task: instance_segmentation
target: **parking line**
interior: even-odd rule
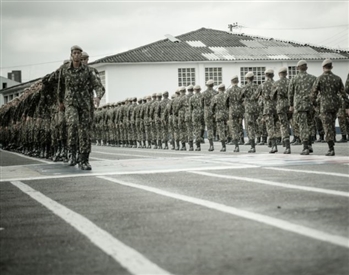
[[[349,239],[341,236],[334,235],[327,233],[314,229],[309,228],[282,220],[260,214],[255,213],[239,209],[210,201],[188,196],[169,192],[161,189],[156,188],[132,183],[123,181],[105,176],[101,176],[97,178],[99,178],[122,185],[154,193],[160,195],[183,201],[198,205],[218,211],[226,213],[269,225],[283,230],[291,232],[314,239],[344,247],[349,249]]]
[[[285,188],[294,189],[305,191],[313,192],[322,193],[330,195],[334,195],[338,196],[349,197],[349,193],[340,191],[326,189],[311,187],[297,185],[289,184],[282,183],[265,180],[245,177],[226,175],[222,175],[205,172],[197,171],[188,171],[188,173],[198,174],[201,175],[219,178],[229,179],[233,179],[241,181],[245,181],[250,182],[262,184],[274,186]]]
[[[25,184],[19,181],[12,181],[11,183],[32,198],[50,210],[56,215],[65,221],[89,239],[94,244],[107,254],[110,256],[131,273],[137,275],[151,274],[164,275],[169,275],[170,273],[161,268],[146,258],[141,254],[132,248],[127,246],[107,232],[96,225],[86,218],[79,214],[60,204]]]
[[[264,167],[263,169],[275,170],[282,171],[292,172],[303,173],[316,174],[332,176],[341,177],[345,177],[349,178],[349,174],[335,173],[330,172],[314,171],[307,170],[289,169],[285,168],[271,167]]]

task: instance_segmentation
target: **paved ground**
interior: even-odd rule
[[[92,171],[82,171],[75,167],[40,159],[29,158],[22,155],[0,150],[1,177],[0,182],[0,274],[154,274],[211,275],[216,274],[239,275],[289,274],[340,275],[349,274],[349,144],[336,144],[336,157],[325,157],[327,144],[314,144],[314,155],[300,156],[301,146],[292,146],[292,155],[282,155],[282,146],[277,154],[268,154],[268,146],[257,146],[257,154],[247,154],[248,146],[241,146],[241,153],[232,153],[233,146],[228,146],[228,152],[221,154],[219,143],[215,144],[216,152],[207,152],[207,142],[201,152],[100,147],[94,147],[91,157]]]

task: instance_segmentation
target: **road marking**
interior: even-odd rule
[[[4,230],[4,228],[0,228],[0,231]]]
[[[31,159],[29,160],[34,160],[45,163],[51,164],[54,162],[50,161],[47,161],[39,158],[27,156],[23,154],[15,152],[3,150],[4,149],[0,149],[0,151],[13,154],[20,156],[24,158]]]
[[[264,215],[251,212],[239,209],[210,201],[188,196],[169,192],[157,188],[131,183],[127,182],[104,176],[98,177],[121,185],[139,189],[160,195],[191,203],[215,210],[244,218],[262,223],[287,231],[291,232],[314,239],[326,242],[347,248],[349,248],[349,239],[341,236],[334,235],[300,225],[294,224],[289,222]]]
[[[289,169],[285,168],[269,167],[264,167],[263,169],[275,170],[282,171],[292,172],[303,173],[316,174],[332,176],[341,177],[345,177],[349,178],[349,174],[335,173],[329,172],[315,171],[303,170]]]
[[[97,176],[107,176],[120,175],[143,174],[148,174],[169,173],[191,171],[213,170],[232,169],[253,168],[253,165],[246,165],[241,165],[220,166],[204,167],[180,168],[152,170],[124,171],[126,172],[100,172],[96,173],[89,171],[80,171],[75,169],[72,171],[76,172],[78,171],[81,173],[77,173],[64,175],[42,176],[34,177],[14,178],[0,179],[0,182],[18,181],[35,180],[59,179],[62,178],[86,177]],[[69,168],[73,168],[74,167],[67,167],[67,172]]]
[[[148,274],[169,275],[170,273],[161,268],[146,258],[141,254],[132,248],[127,246],[107,232],[96,225],[86,218],[79,214],[60,204],[25,184],[19,181],[12,181],[11,183],[32,198],[50,210],[56,215],[65,221],[90,240],[94,244],[119,263],[132,274],[137,274],[141,275]]]
[[[326,189],[311,187],[295,185],[282,183],[275,182],[266,180],[244,177],[225,175],[214,174],[205,172],[193,171],[187,171],[190,173],[196,174],[213,177],[228,179],[232,179],[256,183],[268,185],[280,187],[292,189],[296,189],[304,191],[314,192],[327,194],[330,195],[334,195],[338,196],[349,197],[349,193],[347,192],[338,191]]]
[[[99,154],[103,154],[116,156],[120,155],[121,156],[136,157],[140,157],[151,158],[151,157],[143,155],[127,154],[121,154],[116,152],[114,153],[107,152],[97,151],[93,151],[93,153]]]

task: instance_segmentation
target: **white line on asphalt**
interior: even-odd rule
[[[125,156],[134,157],[132,156],[138,157],[153,158],[150,156],[141,155],[129,154],[121,154],[116,152],[114,153],[107,152],[97,151],[92,151],[92,153],[101,154],[111,155],[116,156],[120,155],[121,156]]]
[[[42,160],[43,159],[33,157],[27,156],[23,154],[15,152],[3,150],[4,149],[0,149],[0,151],[13,154],[20,156],[24,158],[25,158],[38,161],[40,162],[52,164],[54,162],[50,161]]]
[[[4,228],[0,228],[0,232],[2,230],[4,230]]]
[[[129,150],[131,155],[133,151],[134,152],[149,153],[171,154],[186,155],[201,155],[202,157],[202,154],[195,153],[193,150],[193,152],[183,151],[170,150],[152,149],[144,149],[146,148],[139,150],[140,149],[130,148],[119,148],[125,150]],[[94,150],[91,151],[94,152]],[[187,152],[189,153],[184,153]]]
[[[114,172],[106,172],[94,173],[89,171],[78,173],[64,175],[44,176],[33,177],[15,178],[0,179],[0,182],[18,181],[35,180],[51,179],[68,178],[94,176],[122,175],[141,174],[146,174],[169,173],[178,172],[193,171],[212,170],[233,169],[252,168],[256,166],[250,165],[246,165],[241,165],[220,166],[204,167],[180,168],[157,170],[142,170],[136,171]],[[67,172],[70,168],[74,167],[67,167]]]
[[[349,248],[349,239],[341,236],[334,235],[300,225],[294,224],[289,222],[260,214],[255,213],[239,209],[210,201],[188,196],[169,192],[157,188],[131,183],[104,176],[98,177],[121,185],[139,189],[154,193],[160,195],[191,203],[222,212],[230,214],[255,221],[269,225],[287,231],[318,240],[330,243],[347,248]]]
[[[338,191],[326,189],[311,187],[297,185],[289,184],[282,183],[265,180],[252,178],[235,176],[214,174],[205,172],[193,171],[187,171],[190,173],[196,174],[213,177],[220,178],[229,179],[233,179],[241,181],[245,181],[250,182],[262,184],[274,186],[285,188],[302,190],[303,191],[315,192],[320,193],[331,195],[341,196],[345,197],[349,197],[349,193],[347,192]]]
[[[269,167],[263,167],[263,169],[275,170],[282,171],[292,172],[303,173],[316,174],[332,176],[341,177],[345,177],[349,178],[349,174],[336,173],[328,172],[317,171],[303,170],[289,169],[285,168]]]
[[[107,254],[122,265],[126,269],[133,274],[140,274],[138,275],[150,274],[169,275],[170,273],[161,268],[146,258],[141,254],[132,248],[127,246],[107,232],[96,225],[86,218],[79,214],[60,204],[25,184],[19,181],[13,181],[12,184],[41,204],[50,210],[56,215],[65,221],[89,239],[94,244]]]

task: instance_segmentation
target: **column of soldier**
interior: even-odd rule
[[[187,150],[189,144],[189,151],[200,151],[206,127],[209,144],[209,151],[214,151],[214,140],[219,139],[222,145],[221,152],[226,152],[226,143],[235,145],[234,152],[240,152],[240,144],[251,145],[249,153],[256,153],[256,144],[260,145],[269,144],[271,154],[278,152],[278,144],[285,147],[284,154],[291,154],[291,144],[298,145],[303,144],[302,156],[313,152],[312,143],[317,142],[329,142],[329,152],[325,155],[334,155],[335,127],[335,119],[338,115],[340,125],[342,132],[342,139],[338,142],[346,142],[349,128],[348,109],[348,99],[345,93],[343,84],[339,77],[332,73],[332,61],[327,59],[323,63],[324,74],[318,78],[307,73],[307,63],[304,59],[297,63],[299,74],[290,81],[287,77],[287,68],[280,68],[278,72],[279,80],[273,81],[274,71],[270,69],[265,71],[265,82],[260,85],[254,84],[254,73],[248,72],[245,76],[247,84],[240,89],[238,76],[231,77],[231,85],[227,90],[224,84],[218,85],[218,92],[214,88],[214,81],[209,79],[206,83],[207,89],[202,92],[199,85],[178,88],[170,100],[168,91],[161,93],[156,93],[138,99],[134,97],[115,103],[110,103],[98,108],[95,113],[94,134],[94,141],[96,145],[104,145],[117,147],[165,149],[180,150]],[[332,81],[336,83],[331,89],[327,90],[320,85],[326,85]],[[325,120],[328,113],[336,113],[333,121]],[[248,138],[248,142],[244,143],[243,120]],[[290,142],[290,131],[291,127],[295,138]],[[328,101],[334,104],[331,108],[320,108],[328,105]],[[346,92],[349,93],[348,88],[349,76],[346,85]],[[330,78],[323,83],[323,76]],[[315,140],[317,131],[320,139]],[[330,122],[332,129],[328,130]],[[194,141],[196,146],[194,150]]]
[[[326,155],[334,156],[335,128],[335,119],[338,117],[342,135],[340,142],[346,142],[349,128],[349,73],[345,86],[340,78],[332,73],[332,60],[326,59],[322,65],[324,73],[318,78],[307,73],[307,62],[302,60],[297,63],[298,73],[291,81],[287,77],[287,68],[278,69],[279,80],[274,81],[274,72],[270,69],[265,71],[265,82],[260,85],[254,84],[254,73],[248,72],[245,76],[247,84],[240,88],[238,76],[232,76],[230,88],[226,89],[224,84],[218,85],[218,92],[214,88],[214,81],[209,79],[206,83],[207,88],[202,93],[200,85],[181,87],[169,98],[168,92],[154,94],[138,99],[134,97],[115,103],[110,103],[95,109],[91,136],[95,145],[106,145],[119,147],[164,149],[187,150],[186,144],[189,144],[189,151],[200,151],[205,138],[205,128],[209,145],[209,151],[214,151],[214,140],[218,138],[222,145],[221,151],[226,152],[226,143],[235,145],[233,152],[239,152],[241,144],[250,145],[249,153],[256,153],[256,145],[269,144],[271,154],[278,152],[278,145],[283,145],[285,154],[291,154],[291,144],[298,145],[303,144],[302,156],[313,152],[312,143],[317,142],[327,142],[329,149]],[[30,156],[50,158],[54,161],[67,161],[68,157],[66,128],[64,113],[58,110],[55,94],[49,86],[41,84],[47,82],[48,75],[25,90],[23,94],[0,108],[0,141],[4,149],[14,150]],[[248,141],[244,143],[243,120]],[[290,142],[290,128],[292,128],[294,140]],[[316,131],[320,137],[316,141]]]

